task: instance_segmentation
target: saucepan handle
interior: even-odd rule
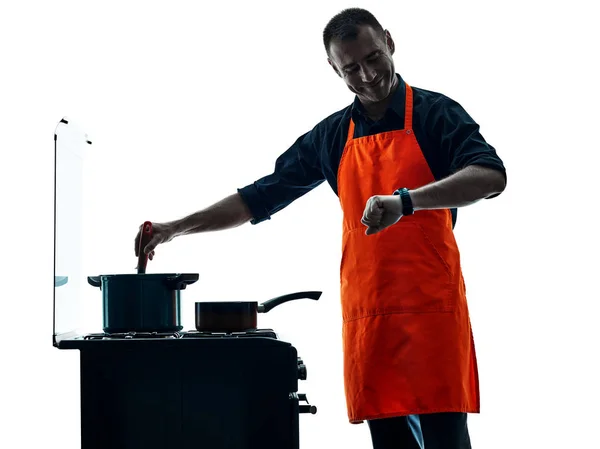
[[[323,293],[319,291],[304,291],[285,295],[274,298],[267,301],[259,305],[257,311],[260,313],[265,313],[269,311],[273,308],[283,303],[291,300],[300,299],[309,299],[318,300]]]

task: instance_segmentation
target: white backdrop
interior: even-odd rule
[[[600,447],[596,435],[599,394],[597,303],[598,241],[595,184],[599,145],[593,130],[598,114],[597,34],[592,15],[582,1],[556,2],[345,2],[321,2],[179,2],[5,2],[0,8],[0,123],[2,154],[0,161],[2,259],[1,396],[0,447],[79,447],[79,353],[52,348],[52,296],[53,130],[63,115],[74,119],[90,134],[92,171],[86,176],[85,274],[134,273],[133,239],[140,222],[172,220],[207,206],[272,170],[275,158],[321,119],[351,103],[353,96],[327,64],[320,33],[330,17],[347,6],[362,6],[372,11],[396,39],[396,70],[413,86],[441,92],[460,102],[481,126],[483,135],[498,151],[508,169],[508,188],[501,197],[460,210],[456,232],[462,255],[480,367],[483,414],[469,417],[473,448]],[[192,328],[194,300],[260,300],[299,290],[323,290],[321,301],[295,301],[261,316],[260,326],[273,328],[297,347],[309,370],[301,389],[319,409],[318,415],[301,416],[302,448],[369,448],[368,427],[348,425],[343,394],[338,279],[341,217],[336,197],[325,183],[265,223],[225,232],[184,237],[159,248],[148,272],[198,272],[201,280],[184,292],[184,325]],[[91,288],[82,299],[98,307],[100,293]],[[101,315],[88,324],[99,331]]]

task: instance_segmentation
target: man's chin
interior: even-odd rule
[[[366,102],[373,104],[380,103],[384,101],[388,98],[389,94],[389,90],[387,95],[382,93],[374,94],[376,93],[370,93],[366,95],[363,95],[363,99],[364,98]]]
[[[389,96],[391,92],[391,87],[389,83],[385,83],[378,88],[371,91],[364,92],[364,96],[369,99],[370,102],[377,103],[386,100]]]

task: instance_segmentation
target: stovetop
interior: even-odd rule
[[[273,329],[257,329],[240,332],[200,332],[191,329],[187,331],[150,332],[130,332],[108,333],[104,332],[92,333],[82,333],[56,338],[54,344],[58,349],[111,348],[133,345],[137,348],[154,348],[156,344],[161,347],[194,348],[198,349],[201,347],[208,350],[212,348],[221,348],[218,350],[232,350],[243,351],[258,347],[271,348],[290,346],[289,342],[282,341]]]
[[[81,338],[85,340],[117,340],[140,339],[182,339],[223,338],[227,339],[236,338],[241,339],[257,337],[265,338],[278,339],[278,335],[271,329],[257,329],[253,330],[227,333],[225,332],[200,332],[195,330],[174,332],[135,332],[113,333],[94,333],[85,335]]]

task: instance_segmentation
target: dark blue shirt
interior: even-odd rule
[[[383,118],[375,123],[366,116],[364,108],[356,96],[352,104],[322,120],[310,131],[299,137],[291,147],[277,158],[273,172],[238,190],[253,215],[252,224],[260,223],[326,181],[337,196],[337,172],[343,150],[346,144],[351,116],[355,124],[354,138],[403,129],[404,125],[406,83],[397,75],[400,83]],[[425,158],[436,180],[442,179],[465,167],[475,164],[499,170],[506,176],[505,166],[492,146],[485,141],[479,130],[479,126],[457,102],[442,94],[411,86],[413,90],[413,130]],[[456,210],[452,208],[453,225],[456,221]],[[398,188],[404,187],[399,179]],[[380,192],[380,194],[390,194],[393,192]]]

